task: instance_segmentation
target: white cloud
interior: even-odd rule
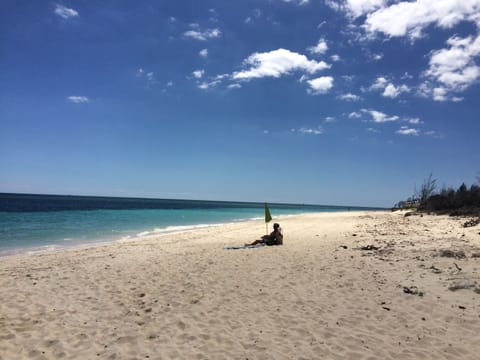
[[[289,3],[293,3],[297,5],[305,5],[309,4],[309,1],[311,0],[282,0],[285,2]]]
[[[238,89],[242,87],[240,84],[231,84],[226,87],[229,89]]]
[[[380,32],[390,37],[408,36],[413,39],[420,37],[424,28],[431,24],[435,24],[442,28],[450,28],[464,20],[478,22],[478,14],[480,10],[480,2],[476,0],[417,0],[415,1],[404,1],[393,4],[388,7],[383,7],[368,15],[364,25],[365,29],[370,33]],[[369,9],[369,12],[374,9]]]
[[[218,28],[210,29],[203,29],[205,30],[200,29],[199,25],[197,24],[192,24],[189,26],[193,29],[184,32],[184,36],[187,37],[195,39],[201,41],[205,41],[209,39],[216,38],[220,37],[221,33],[221,32]]]
[[[400,119],[399,117],[395,115],[393,116],[389,116],[386,114],[382,112],[376,110],[366,109],[361,109],[362,112],[368,114],[372,117],[372,121],[376,123],[382,123],[396,121]]]
[[[315,95],[318,94],[324,94],[328,92],[333,86],[333,77],[329,76],[323,76],[325,77],[314,78],[316,79],[309,80],[306,82],[310,85],[310,89],[309,92]]]
[[[207,82],[203,82],[198,85],[198,89],[199,88],[203,90],[207,90],[213,87],[214,87],[220,83],[220,81],[218,80],[212,80],[214,81]]]
[[[208,83],[204,82],[200,84],[199,83],[198,88],[199,88],[203,90],[206,90],[210,88],[210,85]]]
[[[208,10],[210,14],[209,21],[210,21],[215,23],[219,21],[218,15],[219,16],[217,12],[214,8],[212,8]]]
[[[411,128],[406,127],[408,126],[403,126],[398,130],[396,132],[397,134],[404,135],[418,136],[420,133],[421,132],[417,129]]]
[[[215,75],[214,80],[219,81],[221,81],[225,79],[230,77],[230,75],[228,74],[220,74],[216,76]]]
[[[376,53],[378,54],[373,54],[372,57],[373,60],[378,61],[382,59],[383,59],[384,55],[381,53]]]
[[[391,98],[395,98],[399,96],[401,93],[408,92],[410,91],[409,87],[403,84],[397,87],[391,83],[389,83],[385,88],[383,94],[382,92],[382,96]]]
[[[252,16],[248,16],[245,20],[244,22],[247,24],[249,24],[253,22],[254,20],[259,19],[262,15],[262,11],[259,9],[254,9],[252,12]]]
[[[451,29],[458,24],[468,22],[473,23],[477,30],[476,35],[463,37],[456,35],[447,40],[446,48],[430,52],[429,68],[422,75],[428,79],[416,87],[416,92],[422,96],[432,98],[436,101],[463,101],[462,97],[454,94],[465,90],[480,79],[480,68],[475,60],[480,56],[480,36],[478,32],[480,28],[480,0],[335,0],[325,0],[326,4],[338,11],[343,11],[352,18],[351,28],[358,28],[352,20],[364,17],[362,27],[370,38],[378,34],[382,34],[389,38],[396,37],[407,37],[413,41],[421,37],[427,27],[432,26],[443,29]],[[383,85],[375,83],[369,90],[381,89],[384,97],[397,98],[401,93],[410,92],[412,89],[405,85],[396,85],[390,82]],[[384,54],[373,54],[373,60],[380,60]]]
[[[204,82],[198,85],[201,89],[207,89],[227,80],[234,82],[232,85],[227,85],[228,88],[240,88],[238,81],[248,81],[254,79],[268,77],[278,78],[296,72],[303,72],[299,81],[308,83],[309,87],[307,91],[311,94],[323,94],[329,91],[333,86],[333,77],[327,76],[309,79],[311,75],[319,71],[332,67],[324,61],[310,60],[304,55],[281,48],[270,52],[258,53],[254,53],[243,61],[243,70],[237,71],[230,74],[223,74],[212,77],[213,81],[208,82]],[[193,74],[198,78],[198,74]]]
[[[308,80],[308,76],[307,76],[304,74],[300,77],[299,82],[303,83],[301,82],[303,82],[307,80]]]
[[[441,85],[433,89],[433,96],[435,100],[440,101],[448,100],[447,94],[450,92],[458,92],[463,91],[475,82],[480,78],[480,68],[475,62],[475,58],[480,55],[480,35],[475,38],[471,36],[464,38],[454,36],[447,40],[448,48],[435,51],[431,54],[428,71],[424,75]]]
[[[297,131],[300,132],[301,134],[310,135],[320,135],[324,133],[323,129],[319,126],[318,128],[301,128]]]
[[[347,93],[339,96],[340,99],[346,101],[358,101],[362,98],[359,96],[351,93]]]
[[[322,61],[318,62],[313,60],[310,60],[304,55],[281,48],[269,52],[251,54],[244,62],[244,65],[250,68],[233,73],[232,77],[236,80],[248,80],[254,78],[273,77],[277,78],[290,73],[293,71],[304,71],[311,74],[330,67],[331,66]]]
[[[385,88],[388,82],[388,80],[384,77],[379,77],[375,80],[374,84],[371,85],[370,90],[380,90]]]
[[[204,74],[204,70],[196,70],[192,72],[193,76],[198,79],[202,78],[202,77]]]
[[[336,54],[332,55],[331,54],[330,58],[332,61],[337,62],[341,60],[340,56]]]
[[[325,0],[325,3],[334,10],[347,12],[349,15],[355,18],[375,10],[384,6],[386,2],[385,0]]]
[[[348,116],[348,118],[353,119],[357,119],[362,117],[362,115],[360,113],[356,112],[351,112]]]
[[[88,103],[90,101],[88,97],[84,96],[70,96],[66,98],[71,102],[78,104],[84,103]]]
[[[341,11],[342,9],[342,5],[336,0],[324,0],[325,4],[335,11]]]
[[[330,123],[335,122],[335,117],[329,116],[327,116],[324,121],[326,123]]]
[[[206,58],[208,55],[208,49],[204,48],[206,49],[201,49],[203,50],[199,51],[199,55],[204,58]]]
[[[408,121],[407,122],[411,124],[418,125],[416,124],[420,124],[423,122],[418,118],[410,118],[406,120]]]
[[[403,85],[396,86],[392,83],[388,81],[385,77],[378,77],[375,81],[370,87],[369,90],[376,90],[383,91],[382,94],[383,97],[396,98],[402,93],[411,91],[407,85],[401,84]]]
[[[448,100],[447,96],[447,89],[446,89],[443,87],[438,87],[433,89],[433,99],[436,101],[441,101],[439,102],[446,101]]]
[[[442,139],[444,136],[441,134],[433,130],[428,131],[424,132],[425,135],[430,136],[437,139]]]
[[[56,4],[56,6],[54,12],[57,15],[63,18],[64,19],[68,19],[70,18],[79,16],[79,13],[75,10],[71,8],[68,8],[62,5]]]
[[[430,97],[432,90],[432,84],[428,81],[427,81],[418,85],[416,92],[418,96],[426,98]]]
[[[144,80],[146,83],[147,87],[149,87],[158,83],[159,82],[155,79],[154,72],[149,71],[149,72],[142,68],[138,68],[136,72],[136,77],[137,77]]]
[[[324,39],[320,39],[316,45],[308,48],[309,52],[313,54],[323,54],[328,50],[328,46],[325,40]]]

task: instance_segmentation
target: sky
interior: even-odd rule
[[[441,187],[458,187],[461,183],[474,184],[480,175],[480,85],[480,0],[253,0],[233,1],[217,0],[59,1],[3,0],[0,4],[0,192],[120,196],[372,206],[389,207],[411,195],[431,173]]]

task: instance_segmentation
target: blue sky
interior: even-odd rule
[[[409,196],[431,172],[442,187],[474,183],[480,171],[479,110],[480,0],[396,1],[377,0],[113,1],[5,1],[0,3],[0,192],[99,195],[351,205],[389,206]]]

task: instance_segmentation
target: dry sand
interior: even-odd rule
[[[140,241],[51,253],[18,255],[0,258],[0,359],[357,359],[480,359],[480,226],[463,228],[464,219],[442,216],[404,217],[403,213],[371,212],[304,215],[284,218],[280,221],[285,233],[285,246],[242,250],[224,250],[223,246],[239,244],[255,239],[265,228],[261,220],[160,236]],[[374,245],[379,250],[361,250],[357,248]]]

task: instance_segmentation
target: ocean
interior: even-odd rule
[[[53,195],[15,194],[0,193],[0,255],[4,255],[19,252],[53,250],[76,246],[140,238],[150,235],[255,219],[261,219],[264,215],[264,203],[211,201],[159,199]],[[372,208],[292,204],[273,204],[268,204],[274,220],[280,216],[314,212],[327,212],[351,210],[371,210]]]

